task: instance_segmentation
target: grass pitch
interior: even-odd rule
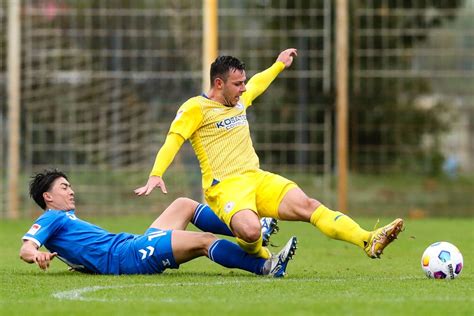
[[[406,229],[395,243],[387,248],[381,260],[368,259],[361,249],[346,243],[328,239],[308,224],[280,222],[281,231],[273,237],[272,242],[282,246],[293,233],[299,237],[299,247],[295,257],[288,267],[288,277],[284,279],[271,279],[254,276],[246,272],[222,268],[206,258],[200,258],[184,265],[178,270],[169,270],[161,275],[133,276],[110,276],[88,275],[67,271],[66,266],[58,260],[54,260],[49,272],[41,272],[37,266],[24,263],[18,258],[21,237],[29,228],[33,221],[0,221],[0,238],[2,253],[0,257],[1,290],[0,301],[0,315],[7,315],[174,315],[333,315],[474,315],[474,286],[472,264],[474,260],[474,219],[464,219],[428,219],[406,222]],[[451,281],[430,280],[425,277],[420,268],[420,257],[426,247],[434,241],[448,240],[458,246],[464,257],[464,269],[459,278]],[[91,220],[101,226],[115,232],[124,231],[142,233],[153,219],[134,217]],[[364,219],[359,222],[364,227],[372,229],[375,219]],[[386,222],[392,219],[383,219],[381,225]]]

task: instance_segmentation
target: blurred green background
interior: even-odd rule
[[[29,175],[44,168],[57,167],[70,174],[80,211],[92,215],[116,215],[159,212],[175,197],[184,196],[201,199],[199,166],[189,145],[184,146],[164,177],[169,193],[166,197],[155,191],[151,197],[139,199],[133,196],[132,190],[146,181],[157,151],[180,104],[190,97],[202,93],[203,2],[187,0],[173,1],[20,0],[21,46],[21,194],[21,217],[35,217],[40,211],[27,197]],[[418,218],[430,216],[474,216],[474,165],[472,160],[474,124],[474,0],[426,1],[387,1],[357,0],[349,2],[349,180],[348,211],[352,214],[375,216],[397,215]],[[248,77],[272,65],[280,50],[295,46],[299,51],[297,59],[249,109],[248,114],[253,139],[262,167],[297,181],[308,194],[336,209],[337,185],[335,106],[336,80],[336,2],[325,0],[252,0],[234,1],[220,0],[218,4],[218,53],[234,55],[246,63]],[[7,218],[8,134],[7,74],[8,26],[9,1],[0,1],[0,95],[0,148],[0,218]]]

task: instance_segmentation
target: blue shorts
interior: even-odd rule
[[[119,271],[120,274],[151,274],[162,273],[165,269],[170,268],[176,269],[180,267],[175,261],[173,254],[171,242],[172,230],[162,230],[155,228],[149,228],[144,235],[137,235],[132,239],[126,241],[120,250]]]

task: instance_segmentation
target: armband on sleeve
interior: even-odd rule
[[[166,138],[165,142],[157,154],[153,168],[149,176],[158,176],[162,177],[162,176],[173,160],[185,140],[181,135],[174,133],[169,133]]]

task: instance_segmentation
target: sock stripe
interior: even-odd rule
[[[208,250],[208,257],[213,261],[215,261],[213,257],[213,252],[215,249],[215,248],[220,240],[218,239],[212,243]]]
[[[198,204],[198,206],[197,206],[194,214],[192,220],[193,225],[196,222],[205,206],[202,204]]]
[[[202,204],[198,204],[198,206],[197,206],[194,214],[193,217],[192,221],[193,223],[196,222],[203,208],[203,205]]]

